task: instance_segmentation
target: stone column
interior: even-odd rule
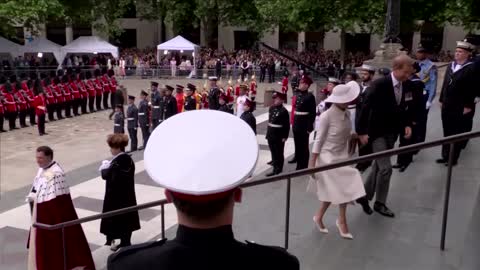
[[[66,44],[68,44],[72,42],[73,40],[73,29],[71,24],[67,24],[65,29],[66,39]]]
[[[297,50],[299,52],[301,52],[305,50],[305,45],[306,47],[305,40],[305,32],[300,32],[298,33]]]
[[[412,46],[412,52],[416,52],[416,51],[419,46],[421,42],[421,33],[420,31],[416,31],[413,33]]]

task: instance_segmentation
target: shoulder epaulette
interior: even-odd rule
[[[127,247],[121,248],[116,252],[112,254],[108,257],[108,261],[109,263],[114,262],[114,261],[125,257],[140,251],[151,248],[161,246],[168,240],[165,238],[163,239],[151,242],[148,242]]]

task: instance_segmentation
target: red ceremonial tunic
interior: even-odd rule
[[[55,104],[56,102],[55,96],[54,95],[50,86],[44,86],[44,89],[47,101],[47,104]]]
[[[70,90],[69,84],[67,83],[63,83],[65,84],[60,84],[59,86],[60,90],[61,88],[65,99],[65,101],[71,101],[72,99],[72,94]]]
[[[110,81],[106,74],[101,77],[103,90],[104,94],[106,91],[106,93],[111,92],[110,87]]]
[[[184,108],[185,97],[183,93],[177,93],[175,96],[177,103],[177,112],[182,112]]]
[[[296,107],[296,95],[293,95],[292,98],[292,108],[290,116],[291,116],[291,124],[292,126],[294,122],[294,118]]]
[[[225,95],[226,93],[227,103],[232,103],[234,100],[234,91],[233,86],[228,86]]]
[[[19,110],[21,111],[29,109],[28,108],[28,104],[25,99],[21,91],[18,91],[14,92],[14,97],[15,95],[17,105]]]
[[[80,99],[81,97],[81,95],[80,90],[79,90],[75,81],[71,81],[69,84],[70,88],[72,91],[73,100],[74,99]]]
[[[46,106],[46,101],[45,97],[38,95],[34,98],[34,100],[33,105],[34,103],[35,112],[37,116],[44,115],[45,115],[46,111],[47,111]]]
[[[257,86],[256,81],[251,81],[250,86],[250,95],[251,97],[255,97],[257,93]]]
[[[76,83],[78,86],[82,100],[83,99],[88,97],[88,93],[86,84],[82,80],[78,79],[77,79]]]
[[[15,96],[10,93],[4,92],[4,97],[5,97],[3,101],[5,105],[5,108],[6,112],[10,112],[10,113],[18,111],[17,110],[17,105],[14,98],[14,97]]]
[[[240,85],[237,85],[235,88],[235,96],[237,96],[237,98],[240,94]]]
[[[0,115],[2,118],[4,114],[4,110],[3,101],[0,101]],[[0,127],[0,128],[4,128],[2,127]]]
[[[86,83],[88,94],[90,97],[94,97],[96,95],[95,86],[93,79],[89,79],[91,80],[86,80]]]
[[[103,92],[102,82],[100,78],[101,77],[94,79],[94,84],[96,91],[96,96],[102,96]]]
[[[50,86],[56,99],[56,103],[61,103],[65,102],[65,99],[62,92],[61,91],[59,85],[56,85],[52,83],[51,86]]]
[[[115,93],[117,88],[118,83],[117,82],[114,76],[111,76],[109,82],[110,80],[110,89],[111,93]]]
[[[289,82],[287,77],[284,77],[282,80],[282,93],[286,94],[288,91],[288,84]]]

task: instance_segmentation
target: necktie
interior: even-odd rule
[[[396,84],[394,88],[395,96],[397,104],[398,105],[401,103],[402,93],[401,87],[401,83],[400,82]]]

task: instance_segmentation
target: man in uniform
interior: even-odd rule
[[[102,105],[103,88],[101,74],[99,69],[96,69],[94,72],[95,79],[93,80],[96,93],[95,99],[96,109],[97,111],[101,111],[102,109],[101,105]]]
[[[171,86],[166,84],[165,89],[165,94],[163,102],[163,120],[165,120],[174,115],[177,113],[177,103],[176,99],[172,95],[172,91],[175,89]]]
[[[152,132],[159,125],[162,120],[163,106],[163,96],[159,90],[158,89],[158,83],[156,82],[151,82],[151,95],[152,115]]]
[[[38,121],[38,128],[39,134],[40,136],[47,135],[45,131],[45,120],[47,109],[47,105],[43,90],[41,89],[40,82],[36,81],[37,86],[35,86],[36,94],[36,96],[33,103],[34,105],[35,111]]]
[[[3,103],[4,101],[4,96],[2,91],[0,91],[0,133],[2,133],[6,131],[3,127],[4,127],[4,119],[5,111]]]
[[[9,124],[9,129],[10,131],[15,129],[19,129],[16,126],[16,119],[18,115],[18,109],[13,91],[11,84],[8,81],[7,83],[5,78],[2,79],[3,83],[4,81],[3,90],[2,88],[4,98],[3,102],[5,105],[5,112],[6,110],[5,116],[7,117]]]
[[[268,164],[273,166],[273,170],[265,176],[267,177],[279,174],[283,171],[284,159],[284,149],[285,143],[288,138],[290,130],[290,125],[289,114],[287,110],[283,105],[287,97],[286,93],[276,91],[273,94],[273,105],[269,109],[269,119],[267,131],[266,136],[271,153],[272,161]]]
[[[56,100],[52,89],[50,86],[50,81],[46,74],[42,73],[40,76],[42,86],[45,92],[45,94],[47,101],[47,106],[48,120],[51,121],[55,121],[54,114],[54,113],[56,109]]]
[[[196,110],[197,108],[197,101],[194,96],[195,90],[196,90],[196,86],[192,84],[188,83],[187,86],[185,101],[184,106],[184,111]]]
[[[196,269],[262,270],[269,269],[299,270],[299,260],[280,247],[265,246],[251,242],[242,243],[235,239],[232,228],[235,202],[241,202],[242,192],[238,186],[246,180],[255,167],[258,155],[258,145],[254,134],[240,119],[224,113],[207,110],[202,110],[170,119],[170,125],[159,125],[160,132],[153,133],[145,153],[145,168],[150,177],[165,189],[166,198],[173,203],[176,208],[179,224],[175,238],[169,241],[165,239],[132,246],[121,249],[108,258],[107,269],[112,270],[143,269],[173,269],[177,270]],[[230,162],[220,165],[211,161],[212,157],[232,156],[232,152],[237,153]],[[175,146],[177,150],[168,155],[161,153],[171,147],[172,136],[183,142]],[[197,131],[191,123],[202,121],[204,128]],[[200,172],[207,177],[193,177],[185,172]],[[202,143],[191,139],[192,134],[198,134],[201,133]],[[196,155],[186,155],[195,148]],[[197,162],[202,159],[206,162]],[[160,169],[159,164],[163,164]]]
[[[108,104],[109,102],[109,96],[111,91],[110,88],[110,80],[107,74],[107,70],[105,67],[102,71],[102,75],[101,80],[103,91],[103,107],[104,109],[108,109],[110,108]]]
[[[77,74],[77,78],[76,83],[81,95],[80,101],[81,111],[82,114],[87,114],[88,92],[87,87],[84,81],[85,79],[84,73],[83,73],[79,71]]]
[[[214,110],[218,110],[219,107],[218,98],[221,92],[217,86],[217,77],[209,77],[210,85],[211,88],[210,89],[208,95],[208,108]]]
[[[176,93],[175,97],[177,104],[177,113],[179,113],[183,111],[185,99],[184,88],[182,85],[178,85],[177,83],[176,88]]]
[[[374,77],[376,71],[374,67],[364,64],[358,70],[361,81],[361,91],[357,100],[355,118],[355,131],[359,127],[360,115],[362,112],[363,103],[365,98],[366,93]],[[359,156],[367,155],[372,153],[371,149],[371,145],[372,144],[368,143],[364,145],[359,145]],[[355,166],[360,172],[364,172],[367,168],[371,166],[372,161],[365,161],[363,162],[359,163]]]
[[[471,43],[464,41],[458,41],[455,53],[455,59],[447,68],[439,101],[442,110],[441,112],[444,136],[446,137],[466,132],[469,125],[473,118],[475,106],[476,89],[475,86],[478,80],[478,74],[476,74],[475,66],[471,59],[471,55],[474,47]],[[442,157],[436,160],[437,163],[448,165],[450,149],[450,145],[447,144],[442,146]],[[454,144],[453,165],[457,165],[461,150],[465,147],[465,142],[458,142]]]
[[[316,114],[316,103],[315,98],[312,93],[308,92],[309,87],[313,82],[308,75],[304,75],[300,81],[297,94],[295,100],[295,113],[292,128],[294,137],[295,155],[293,159],[288,162],[291,163],[297,163],[296,170],[304,169],[308,167],[309,157],[309,135],[313,130]]]
[[[72,95],[70,89],[69,83],[69,79],[67,75],[63,75],[62,78],[62,82],[59,86],[59,87],[61,90],[65,99],[65,107],[64,105],[65,113],[65,117],[67,118],[71,118],[72,110]]]
[[[425,109],[423,113],[419,119],[417,126],[416,142],[424,142],[426,137],[427,122],[428,118],[428,113],[436,94],[437,84],[437,69],[435,64],[431,60],[427,58],[427,50],[421,46],[417,49],[416,56],[419,63],[421,70],[417,74],[421,81],[425,84],[425,88],[423,92],[424,101],[425,105]]]
[[[130,151],[136,151],[138,142],[137,137],[138,120],[139,120],[138,116],[139,112],[134,102],[135,101],[135,97],[130,95],[128,97],[128,104],[126,116],[127,118],[127,129],[129,134],[131,147]]]
[[[150,135],[149,125],[150,121],[149,116],[149,107],[147,97],[148,97],[148,93],[142,90],[140,94],[140,99],[138,111],[138,121],[141,129],[143,142],[143,148],[144,150],[146,146]]]
[[[114,129],[113,133],[125,133],[124,130],[124,120],[123,105],[119,104],[117,104],[115,108],[114,121]]]
[[[57,76],[51,72],[51,84],[50,86],[52,90],[56,100],[56,109],[57,119],[60,120],[64,118],[62,114],[62,111],[64,107],[65,103],[65,99],[59,85],[60,83],[59,77],[55,77]]]
[[[92,113],[96,111],[94,108],[95,99],[96,93],[94,80],[92,79],[92,75],[90,71],[87,71],[85,76],[86,78],[86,83],[88,94],[88,102],[89,112]]]
[[[15,75],[14,75],[10,77],[10,84],[12,88],[13,92],[12,91],[19,112],[18,114],[20,126],[20,127],[24,128],[29,126],[26,124],[26,117],[28,113],[28,104],[22,92],[21,85],[18,85],[17,80]]]
[[[81,107],[81,102],[82,94],[78,85],[74,74],[70,74],[69,76],[68,74],[69,80],[69,84],[72,94],[72,107],[74,117],[79,115],[79,107]]]

